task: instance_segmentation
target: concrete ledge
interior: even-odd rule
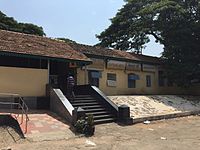
[[[135,118],[135,120],[133,117],[133,124],[140,123],[141,123],[147,120],[152,121],[160,120],[165,119],[170,119],[174,118],[183,117],[194,115],[196,115],[200,114],[200,110],[197,111],[185,112],[183,112],[170,114],[162,115],[152,116],[139,118]]]

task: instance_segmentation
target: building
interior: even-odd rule
[[[37,106],[45,101],[38,100],[46,96],[46,84],[51,84],[60,88],[65,94],[66,90],[66,77],[69,72],[73,72],[77,81],[78,85],[90,84],[98,87],[107,95],[138,94],[175,94],[198,93],[198,89],[196,86],[194,89],[186,90],[176,86],[169,82],[167,80],[164,76],[164,69],[162,63],[159,58],[135,54],[122,51],[89,46],[73,43],[68,43],[44,37],[0,30],[0,93],[15,93],[28,98],[37,99]]]
[[[66,80],[68,72],[75,71],[72,64],[76,64],[77,67],[85,65],[92,63],[90,59],[83,54],[75,50],[71,47],[63,42],[44,37],[37,36],[7,31],[0,30],[0,90],[0,94],[5,93],[18,94],[23,97],[27,100],[27,104],[30,103],[33,108],[42,106],[44,104],[45,106],[46,88],[46,84],[53,84],[58,85],[64,91],[66,91]]]
[[[95,47],[84,45],[72,43],[69,45],[78,50],[84,54],[91,59],[93,63],[89,65],[77,69],[77,83],[81,85],[84,84],[89,84],[94,85],[98,87],[107,95],[116,95],[139,94],[186,94],[188,91],[169,82],[165,76],[165,71],[162,62],[159,58],[155,57],[148,56],[135,54],[134,53],[117,50],[105,49],[106,48]]]

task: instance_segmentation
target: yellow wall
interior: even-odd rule
[[[99,80],[99,88],[107,95],[117,95],[136,94],[185,94],[186,92],[185,90],[175,86],[169,87],[166,85],[163,87],[159,87],[158,84],[158,66],[155,66],[155,70],[154,72],[150,71],[126,71],[118,69],[109,69],[105,68],[105,64],[104,67],[102,71],[102,76]],[[82,85],[86,83],[88,84],[88,73],[83,69],[78,69],[77,72],[77,83],[78,85]],[[128,88],[128,75],[129,73],[133,73],[139,75],[140,79],[138,80],[136,80],[136,88]],[[107,86],[107,73],[115,73],[117,76],[117,86],[115,87],[111,87]],[[146,75],[150,75],[151,77],[151,87],[147,87],[146,84]],[[86,75],[86,82],[85,79],[85,73]],[[96,68],[97,70],[99,69],[97,68]]]
[[[25,68],[5,67],[0,67],[0,93],[12,93],[19,94],[22,96],[45,96],[46,89],[46,85],[48,81],[48,73],[47,69],[35,69]]]

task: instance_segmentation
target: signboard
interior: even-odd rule
[[[147,71],[154,72],[156,71],[156,66],[154,65],[143,64],[143,71]]]
[[[117,82],[113,80],[107,80],[107,85],[111,87],[116,87],[117,86]]]
[[[140,79],[139,75],[133,74],[129,74],[128,77],[129,80],[139,80]]]
[[[104,69],[104,60],[103,59],[89,58],[92,60],[92,64],[87,66],[87,68],[90,68],[95,69],[93,68],[100,69]]]
[[[99,71],[91,71],[91,77],[94,78],[101,78],[102,77],[102,73]]]
[[[74,62],[70,62],[69,64],[69,68],[76,68],[77,66],[78,65]]]
[[[126,70],[131,71],[135,71],[133,70],[140,71],[141,69],[141,64],[139,63],[126,63]]]
[[[126,65],[126,63],[121,61],[109,60],[107,64],[107,68],[110,69],[120,69],[124,70]]]

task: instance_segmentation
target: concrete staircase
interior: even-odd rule
[[[105,123],[114,122],[116,119],[112,113],[98,100],[93,96],[91,95],[76,95],[74,100],[72,100],[70,101],[73,107],[75,108],[80,107],[84,109],[86,113],[86,115],[92,114],[94,117],[94,124],[100,124]]]

